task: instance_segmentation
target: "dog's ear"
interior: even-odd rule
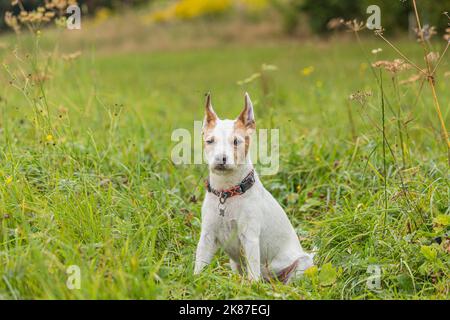
[[[253,106],[250,97],[247,92],[246,94],[245,92],[245,100],[244,109],[236,120],[238,122],[246,128],[248,132],[252,132],[256,128],[256,124],[254,115]]]
[[[205,129],[214,127],[218,118],[216,114],[213,109],[211,101],[211,96],[209,92],[206,95],[205,112],[205,116],[203,124],[203,128],[205,131]]]

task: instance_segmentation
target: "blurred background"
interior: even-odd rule
[[[410,33],[415,24],[411,1],[354,0],[172,0],[79,0],[78,3],[82,9],[83,18],[93,18],[83,21],[83,28],[89,28],[88,35],[83,34],[83,42],[88,43],[98,36],[104,39],[114,40],[114,49],[132,50],[138,47],[156,48],[192,45],[193,37],[198,45],[210,45],[214,42],[251,41],[274,39],[302,39],[313,36],[329,37],[337,34],[342,28],[337,23],[340,18],[345,20],[357,18],[361,20],[367,19],[366,7],[376,3],[381,9],[383,26],[388,34]],[[418,1],[424,24],[436,26],[439,33],[447,27],[447,17],[442,14],[450,5],[450,0],[428,1]],[[11,0],[1,0],[0,5],[0,14],[3,18],[7,10],[17,13],[18,7],[11,8]],[[22,0],[25,10],[31,10],[45,4],[45,0]],[[3,33],[8,30],[5,21],[1,18],[0,29]],[[78,34],[71,34],[75,38]]]

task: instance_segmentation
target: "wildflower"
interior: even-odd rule
[[[161,10],[153,12],[149,17],[151,21],[158,22],[164,22],[175,19],[192,19],[203,16],[224,12],[232,7],[232,0],[211,0],[207,1],[201,0],[180,0],[165,8]]]
[[[47,73],[43,72],[38,72],[40,73],[32,74],[31,76],[31,80],[35,83],[40,84],[38,83],[43,83],[48,80],[52,77],[50,73],[48,71]]]
[[[46,136],[46,141],[50,143],[53,142],[53,136],[50,134]]]
[[[383,34],[385,30],[382,28],[378,29],[375,29],[374,32],[376,36],[383,36]]]
[[[343,25],[344,21],[342,18],[332,18],[332,19],[328,21],[327,26],[328,29],[333,30],[338,29]]]
[[[261,69],[264,71],[274,71],[278,70],[278,67],[274,65],[272,65],[262,64]]]
[[[379,54],[377,53],[382,52],[382,49],[380,48],[376,48],[378,49],[374,49],[370,52],[372,52],[372,54]]]
[[[312,73],[314,72],[314,68],[313,66],[309,66],[304,68],[303,68],[301,72],[303,76],[308,76]]]
[[[7,185],[11,184],[13,180],[12,176],[8,176],[7,178],[6,176],[5,183]]]
[[[353,101],[357,101],[361,104],[364,104],[366,101],[368,97],[372,96],[372,92],[368,91],[366,92],[362,91],[358,91],[354,93],[352,93],[349,97],[349,99]]]
[[[396,59],[392,61],[383,60],[377,61],[371,65],[374,67],[380,68],[381,67],[390,72],[393,74],[395,74],[401,71],[407,70],[411,68],[410,64],[401,59]]]
[[[297,202],[299,197],[298,193],[290,193],[287,197],[287,201],[290,203],[295,203]]]
[[[365,23],[361,21],[361,22],[356,19],[352,20],[350,20],[343,22],[343,23],[349,30],[354,32],[358,32],[364,29],[365,27]]]
[[[94,22],[96,24],[100,24],[107,20],[111,17],[112,13],[110,9],[106,8],[101,8],[95,13]]]
[[[15,31],[13,32],[20,33],[21,28],[18,20],[16,16],[15,16],[10,12],[6,12],[5,15],[5,24]]]
[[[414,30],[418,38],[417,41],[420,42],[423,40],[425,41],[429,41],[432,37],[433,35],[437,34],[436,27],[425,24],[420,31],[418,28],[415,28]]]
[[[436,62],[439,59],[440,55],[438,52],[431,52],[427,54],[426,58],[424,58],[427,62],[431,64],[432,63]]]
[[[314,266],[310,267],[304,271],[304,273],[307,277],[312,278],[316,276],[318,272],[318,268],[317,266]]]
[[[37,9],[29,11],[26,11],[21,4],[20,0],[15,0],[11,2],[12,6],[20,5],[20,11],[18,15],[15,15],[11,12],[5,12],[5,21],[6,25],[13,29],[17,33],[19,33],[21,25],[25,25],[27,26],[39,35],[40,35],[39,29],[43,23],[47,23],[51,21],[58,15],[60,17],[65,17],[65,9],[71,5],[76,5],[78,1],[74,0],[46,0],[45,5],[37,7]]]

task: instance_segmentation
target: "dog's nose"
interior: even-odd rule
[[[220,156],[216,156],[215,160],[216,164],[221,164],[223,165],[227,163],[227,156],[225,155],[218,155]]]

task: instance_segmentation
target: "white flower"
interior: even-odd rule
[[[372,52],[372,54],[377,54],[383,50],[380,48],[376,48],[378,49],[374,49],[370,52]]]

